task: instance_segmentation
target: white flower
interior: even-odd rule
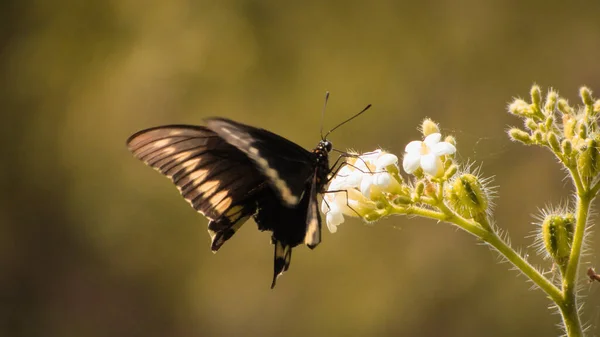
[[[417,170],[420,166],[425,173],[431,176],[437,177],[443,174],[443,166],[440,157],[444,155],[452,154],[456,152],[456,148],[451,144],[447,142],[440,142],[441,137],[441,133],[433,133],[428,136],[422,141],[413,141],[408,144],[405,149],[405,154],[403,160],[403,167],[406,173],[410,174]]]
[[[384,189],[394,184],[400,184],[385,169],[391,165],[397,165],[398,159],[395,155],[384,152],[381,149],[355,157],[348,158],[347,162],[338,172],[330,184],[328,188],[329,193],[325,193],[323,199],[321,208],[322,212],[326,214],[326,222],[329,230],[333,233],[337,231],[337,226],[344,222],[344,215],[353,216],[362,216],[374,208],[374,202],[370,200],[372,195],[379,193]]]

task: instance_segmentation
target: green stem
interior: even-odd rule
[[[495,232],[486,230],[485,228],[491,228],[486,218],[486,224],[482,225],[474,221],[466,219],[454,213],[443,203],[438,203],[437,205],[441,212],[431,210],[418,207],[411,208],[410,213],[417,215],[451,223],[457,226],[471,234],[481,239],[493,247],[517,268],[537,285],[557,304],[563,303],[563,296],[559,289],[554,285],[527,261],[498,236]]]
[[[562,290],[564,300],[559,305],[560,311],[569,337],[578,336],[582,336],[583,334],[578,308],[576,291],[577,281],[577,273],[579,268],[581,253],[583,245],[585,231],[591,203],[592,199],[590,196],[595,194],[589,194],[582,190],[578,189],[576,216],[576,225],[569,261],[566,272],[563,279]]]
[[[488,236],[480,238],[493,247],[517,268],[534,282],[538,286],[557,304],[563,302],[563,298],[559,289],[554,285],[535,268],[511,247],[505,242],[494,232],[488,232]]]

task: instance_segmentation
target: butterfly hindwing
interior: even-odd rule
[[[309,180],[314,169],[314,158],[311,152],[288,140],[266,130],[253,127],[222,118],[206,119],[207,127],[248,156],[268,180],[284,204],[288,206],[294,206],[299,203],[305,190],[305,184]]]
[[[211,130],[202,126],[170,125],[143,130],[130,137],[127,142],[128,147],[134,156],[169,178],[177,187],[182,195],[192,207],[209,219],[209,233],[212,239],[211,249],[216,252],[227,239],[229,239],[249,217],[256,212],[255,193],[266,185],[266,180],[244,153],[228,143]]]
[[[328,155],[332,145],[324,138],[312,153],[288,140],[266,130],[246,125],[222,118],[207,119],[207,126],[173,125],[157,127],[138,132],[128,139],[127,146],[134,156],[169,178],[192,207],[209,219],[208,230],[212,240],[211,250],[216,251],[252,216],[261,231],[271,231],[274,248],[274,270],[272,288],[278,276],[290,268],[292,249],[303,242],[312,249],[321,242],[321,222],[317,197],[323,190],[329,172]]]

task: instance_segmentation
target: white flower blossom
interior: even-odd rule
[[[325,193],[323,199],[321,209],[326,215],[326,222],[329,229],[332,233],[337,232],[337,226],[344,222],[344,215],[353,216],[362,216],[370,210],[374,209],[374,202],[370,199],[373,195],[379,193],[393,184],[400,184],[385,169],[391,165],[397,165],[398,159],[395,155],[380,150],[376,150],[356,157],[349,158],[346,164],[338,172],[330,184],[328,188],[329,193]]]
[[[447,142],[440,142],[441,138],[441,133],[433,133],[428,136],[422,141],[413,141],[408,144],[405,149],[405,154],[403,160],[403,167],[405,172],[409,174],[414,173],[420,166],[426,174],[435,177],[441,176],[443,173],[443,165],[440,157],[443,155],[448,155],[456,152],[455,146]]]

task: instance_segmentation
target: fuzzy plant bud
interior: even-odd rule
[[[559,153],[562,152],[561,149],[560,143],[557,135],[553,132],[549,132],[547,136],[548,142],[550,146],[550,147],[555,153]]]
[[[529,118],[527,118],[524,123],[525,125],[529,130],[534,131],[538,129],[538,125],[533,119]]]
[[[418,182],[417,183],[415,187],[415,194],[420,197],[422,195],[425,188],[425,184],[422,180]]]
[[[468,215],[474,218],[485,215],[488,209],[489,199],[484,187],[476,176],[471,174],[463,174],[456,178],[450,187],[450,202],[454,201],[453,204],[454,208],[463,216]]]
[[[552,130],[552,126],[553,126],[555,121],[554,116],[548,116],[545,121],[544,126],[545,130],[548,131]]]
[[[565,267],[570,255],[573,238],[575,219],[572,214],[558,215],[552,214],[545,217],[541,226],[543,243],[545,249],[552,258],[561,268],[561,270]]]
[[[558,100],[557,107],[560,112],[564,115],[574,115],[574,112],[572,107],[570,107],[567,100],[563,98],[562,98]]]
[[[586,87],[581,87],[580,90],[580,96],[582,100],[583,103],[587,106],[592,106],[594,103],[594,101],[592,97],[592,93],[590,89]]]
[[[593,108],[593,110],[595,114],[599,114],[600,112],[600,100],[598,100],[594,103]]]
[[[528,103],[521,99],[516,99],[511,103],[509,104],[508,109],[509,112],[514,115],[524,117],[528,117],[532,114],[530,106]]]
[[[520,142],[526,145],[531,145],[532,141],[530,135],[526,132],[520,129],[516,128],[511,128],[508,132],[508,134],[511,140]]]
[[[445,180],[447,180],[451,178],[456,174],[458,170],[458,166],[455,164],[453,164],[449,166],[449,167],[446,171],[444,177]]]
[[[429,136],[431,134],[436,133],[440,133],[440,130],[438,124],[437,124],[430,119],[428,118],[422,122],[422,132],[425,137]]]
[[[564,155],[569,156],[571,155],[573,150],[572,147],[572,142],[568,139],[564,139],[561,144],[562,151]]]
[[[541,105],[541,101],[542,99],[541,94],[541,90],[539,86],[537,85],[533,85],[530,92],[531,98],[531,100],[534,106],[539,109]]]
[[[588,135],[588,128],[586,124],[582,123],[579,124],[578,132],[578,136],[582,139],[586,139]]]
[[[544,135],[541,131],[537,130],[533,133],[533,138],[535,141],[535,142],[539,144],[543,143],[544,139]]]
[[[575,136],[576,132],[575,131],[577,124],[577,119],[571,115],[564,115],[563,118],[563,131],[565,138],[570,139],[571,139]]]
[[[558,95],[554,90],[550,90],[547,95],[545,104],[544,108],[544,112],[546,116],[553,114],[557,104],[558,99]]]
[[[588,139],[585,141],[585,145],[582,149],[579,155],[577,162],[577,166],[581,176],[589,179],[593,179],[599,172],[600,165],[599,161],[598,146],[598,142],[593,139]]]

